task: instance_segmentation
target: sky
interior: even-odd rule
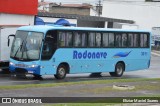
[[[98,3],[99,0],[44,0],[46,3],[46,1],[60,3],[61,2],[62,3],[66,3],[64,4],[68,3],[72,4],[73,3],[77,4],[82,3],[88,3],[93,4],[93,5]],[[40,1],[42,0],[37,0]],[[101,1],[102,1],[103,0],[101,0]]]

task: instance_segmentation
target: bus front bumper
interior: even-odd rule
[[[20,74],[25,74],[26,75],[27,74],[40,75],[40,66],[36,65],[26,66],[28,65],[23,65],[17,64],[19,65],[10,63],[9,65],[9,69],[11,73]]]

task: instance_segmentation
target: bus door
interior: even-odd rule
[[[41,69],[41,74],[53,74],[53,61],[52,57],[55,52],[57,48],[57,31],[53,30],[49,31],[46,33],[46,36],[44,40],[41,59],[42,60],[41,63],[42,68]]]

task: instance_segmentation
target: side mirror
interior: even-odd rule
[[[16,35],[12,34],[8,36],[8,48],[10,44],[10,37],[16,37],[14,36]]]
[[[10,44],[10,39],[8,39],[8,48]]]

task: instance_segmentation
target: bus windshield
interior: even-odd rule
[[[18,60],[30,61],[37,60],[39,59],[40,55],[41,46],[43,37],[43,33],[36,32],[22,31],[17,31],[16,34],[15,38],[12,45],[11,52],[11,58]]]

